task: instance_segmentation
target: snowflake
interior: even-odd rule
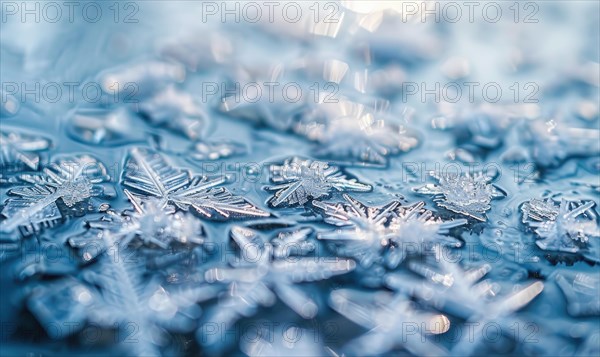
[[[270,243],[273,249],[273,255],[275,259],[283,259],[291,256],[306,255],[316,249],[315,243],[308,238],[315,232],[312,228],[308,227],[300,228],[294,228],[287,230],[279,230],[274,234],[266,234],[262,233],[257,230],[239,226],[234,226],[231,230],[231,234],[235,241],[239,242],[243,240],[247,240],[253,244],[259,244]]]
[[[386,232],[386,236],[392,248],[390,254],[387,258],[389,267],[396,267],[399,263],[403,261],[408,252],[421,254],[430,250],[437,245],[453,247],[457,248],[463,245],[461,241],[449,235],[451,229],[467,224],[467,219],[457,219],[449,221],[444,221],[440,218],[434,217],[432,212],[423,208],[425,204],[424,202],[418,202],[410,206],[401,207],[397,211],[396,215],[391,221]]]
[[[95,145],[105,145],[109,146],[116,145],[121,145],[137,141],[144,141],[144,135],[135,130],[136,124],[129,110],[123,107],[112,110],[102,109],[85,109],[76,111],[71,114],[67,122],[67,133],[74,139],[86,144]]]
[[[231,268],[213,268],[206,271],[205,277],[208,282],[230,283],[230,290],[206,320],[212,323],[217,322],[229,328],[241,317],[253,315],[259,306],[272,306],[278,298],[300,316],[306,319],[312,318],[317,314],[318,306],[297,283],[324,280],[336,275],[344,274],[353,270],[355,266],[354,261],[346,259],[297,257],[285,259],[275,259],[273,252],[273,247],[269,242],[263,243],[256,240],[256,236],[249,232],[236,229],[231,236],[240,250],[239,258],[231,262]],[[200,329],[197,337],[204,343],[210,345],[218,342],[217,335],[205,336]]]
[[[247,217],[267,217],[269,213],[262,211],[242,197],[233,195],[225,188],[216,186],[222,185],[226,181],[225,177],[210,180],[207,176],[193,176],[187,171],[172,167],[161,154],[148,150],[137,148],[131,151],[127,160],[122,182],[124,186],[133,190],[133,196],[143,201],[148,197],[156,197],[160,199],[162,207],[172,203],[176,208],[187,211],[191,208],[201,216],[212,219],[225,219]]]
[[[141,116],[148,120],[153,127],[165,126],[183,135],[189,139],[196,140],[202,136],[202,131],[207,122],[207,117],[205,113],[194,99],[189,93],[178,91],[173,85],[166,88],[153,96],[139,103],[139,112]]]
[[[185,333],[192,331],[201,311],[196,303],[213,298],[218,292],[217,288],[209,285],[187,286],[176,289],[166,289],[158,277],[144,278],[145,269],[139,262],[139,258],[126,249],[106,249],[95,265],[84,270],[80,274],[79,279],[67,278],[54,283],[37,285],[32,291],[27,301],[28,308],[50,334],[57,332],[55,326],[68,326],[72,328],[60,328],[55,338],[64,338],[82,330],[87,326],[109,330],[116,328],[119,333],[117,337],[123,349],[129,354],[149,356],[161,356],[160,347],[166,345],[167,339],[166,331]],[[115,247],[118,243],[109,231],[104,231],[101,237],[105,247]]]
[[[414,262],[408,265],[412,270],[428,280],[421,284],[402,273],[389,274],[386,280],[387,285],[393,289],[406,292],[415,297],[421,302],[461,318],[474,325],[474,332],[477,339],[463,337],[452,349],[452,355],[473,355],[485,336],[482,331],[489,324],[496,324],[507,331],[516,323],[523,328],[528,323],[519,319],[512,314],[525,306],[542,292],[545,285],[539,281],[530,284],[523,288],[516,286],[513,293],[501,298],[497,297],[499,286],[486,280],[479,282],[492,268],[487,264],[464,272],[458,263],[457,258],[452,256],[441,247],[436,247],[435,252],[435,260],[441,268],[441,273],[429,266]]]
[[[158,199],[145,200],[143,204],[136,201],[129,191],[125,190],[125,192],[133,203],[134,208],[133,212],[129,211],[119,214],[113,211],[108,211],[107,215],[96,221],[87,222],[88,231],[69,238],[68,243],[74,248],[81,250],[83,261],[91,261],[106,248],[102,243],[102,234],[111,234],[119,246],[125,247],[135,240],[139,240],[142,244],[167,249],[174,243],[201,245],[205,242],[205,233],[200,221],[191,215],[180,212],[169,212],[161,206]]]
[[[404,292],[419,299],[426,301],[437,309],[466,318],[475,313],[485,311],[485,301],[490,297],[495,295],[498,288],[488,280],[479,281],[491,270],[491,265],[487,264],[466,271],[461,268],[459,264],[452,261],[453,257],[441,255],[444,250],[435,246],[436,260],[441,267],[441,271],[428,265],[414,261],[409,262],[408,266],[411,271],[425,278],[425,282],[420,281],[405,273],[391,273],[386,276],[385,281],[387,286],[395,290]]]
[[[538,165],[542,167],[557,167],[567,159],[574,156],[583,157],[593,157],[600,154],[600,144],[597,140],[600,134],[599,129],[583,128],[575,128],[569,127],[563,122],[557,122],[553,120],[546,122],[540,120],[536,120],[528,123],[520,132],[523,136],[522,141],[529,150],[531,159]]]
[[[100,184],[110,181],[105,166],[94,158],[87,156],[76,156],[54,162],[39,175],[23,176],[22,180],[29,182],[31,186],[12,188],[9,192],[10,196],[2,211],[2,215],[7,218],[2,222],[2,232],[7,233],[19,228],[24,235],[30,235],[44,227],[53,226],[66,216],[79,215],[86,212],[87,208],[80,205],[86,203],[90,198],[105,197],[113,194]]]
[[[412,189],[417,193],[429,195],[434,195],[434,200],[438,206],[445,208],[453,212],[481,221],[486,221],[487,218],[485,214],[491,207],[490,203],[493,199],[507,196],[501,189],[494,185],[489,183],[492,179],[480,173],[472,174],[467,173],[458,175],[445,174],[441,175],[432,172],[431,176],[438,180],[438,184],[428,184],[424,186]]]
[[[273,197],[269,200],[269,204],[274,207],[280,206],[284,203],[290,206],[299,205],[303,205],[311,199],[315,199],[323,197],[329,197],[331,191],[346,191],[369,192],[372,190],[372,186],[358,182],[355,178],[350,178],[339,168],[320,161],[305,160],[295,157],[284,161],[283,165],[271,165],[270,169],[271,175],[271,181],[277,185],[271,186],[267,186],[265,190],[276,191]]]
[[[447,236],[451,229],[466,224],[466,220],[462,219],[446,222],[434,217],[431,211],[423,209],[425,203],[419,202],[410,206],[400,206],[400,202],[393,201],[380,207],[370,207],[349,196],[344,194],[345,203],[330,203],[313,201],[313,205],[322,211],[326,223],[342,227],[333,231],[318,233],[318,239],[345,242],[335,249],[338,254],[357,258],[362,266],[367,267],[384,259],[387,266],[393,268],[403,261],[408,252],[421,253],[426,250],[435,243],[442,243],[457,247],[461,245],[457,239]]]
[[[153,95],[162,89],[174,83],[180,82],[185,79],[185,68],[181,65],[173,63],[158,61],[138,61],[137,63],[106,70],[99,75],[99,82],[102,89],[106,94],[124,102],[132,102]]]
[[[567,300],[567,309],[570,315],[577,317],[580,316],[600,316],[600,303],[597,298],[600,294],[600,279],[597,275],[578,272],[573,275],[567,272],[563,273],[556,273],[554,277],[556,282],[563,292]]]
[[[468,338],[464,336],[452,349],[451,354],[463,356],[477,355],[476,349],[486,340],[484,329],[491,324],[495,324],[499,326],[501,331],[508,337],[514,337],[508,332],[510,328],[516,326],[520,329],[528,330],[528,327],[532,326],[532,322],[524,321],[516,316],[515,312],[526,306],[544,290],[544,284],[540,281],[536,281],[524,287],[515,287],[513,292],[499,301],[493,300],[487,304],[487,309],[471,316],[466,323],[477,326],[472,330],[476,339]],[[543,341],[547,338],[540,333],[539,340]],[[522,342],[517,340],[518,343]]]
[[[348,226],[352,226],[361,231],[381,231],[386,225],[392,212],[400,205],[400,201],[392,201],[380,207],[374,207],[368,206],[353,198],[347,194],[342,195],[346,202],[344,203],[338,203],[334,204],[320,201],[312,201],[313,205],[318,208],[323,212],[325,222],[337,226],[343,227]],[[350,236],[346,239],[352,239]],[[363,239],[358,237],[354,239]]]
[[[40,159],[39,152],[47,150],[51,144],[50,140],[40,136],[21,133],[14,131],[8,131],[2,130],[0,133],[0,178],[10,172],[19,172],[23,170],[38,170]]]
[[[594,216],[586,213],[595,206],[595,202],[591,201],[579,204],[562,200],[559,207],[550,199],[542,201],[534,199],[527,202],[522,205],[523,221],[531,227],[541,240],[535,242],[541,249],[571,253],[576,253],[586,246],[586,245],[592,237],[596,238],[600,237],[600,230]]]
[[[318,142],[317,155],[343,160],[349,157],[357,161],[382,165],[387,164],[387,157],[411,150],[419,144],[417,138],[402,126],[396,126],[381,118],[379,113],[369,109],[364,105],[346,100],[342,100],[334,104],[323,104],[316,110],[316,114],[304,116],[302,120],[295,124],[295,131],[305,136],[310,140]]]
[[[373,294],[345,289],[340,289],[332,292],[329,299],[331,307],[336,311],[351,321],[368,329],[367,333],[350,342],[344,349],[351,355],[383,355],[394,350],[397,346],[401,347],[415,355],[446,355],[447,351],[442,347],[429,340],[425,336],[445,333],[450,327],[450,320],[444,315],[416,310],[416,305],[400,294],[393,295],[381,292]]]

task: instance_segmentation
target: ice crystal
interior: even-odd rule
[[[597,275],[581,273],[572,274],[566,273],[557,273],[554,277],[556,282],[563,292],[567,300],[567,310],[571,316],[600,316],[600,302],[597,297],[600,295],[600,279]]]
[[[199,105],[189,93],[179,91],[173,86],[168,86],[167,88],[159,92],[150,98],[139,103],[139,113],[150,122],[152,126],[166,126],[174,131],[183,135],[189,139],[196,140],[202,136],[202,131],[206,125],[207,119],[205,112],[201,109]]]
[[[312,318],[317,314],[318,306],[297,283],[324,280],[336,275],[344,274],[353,270],[355,265],[354,261],[346,259],[330,258],[308,258],[276,259],[273,253],[273,246],[268,242],[263,244],[256,240],[256,236],[246,230],[233,229],[231,236],[240,250],[240,258],[231,262],[231,267],[223,268],[219,267],[206,270],[205,277],[208,282],[230,283],[230,288],[227,294],[212,312],[207,321],[221,323],[228,328],[241,317],[253,315],[259,306],[272,306],[278,298],[300,316],[306,319]],[[216,342],[214,336],[209,336],[208,345]]]
[[[412,189],[417,193],[435,196],[434,200],[438,206],[445,208],[453,212],[481,221],[487,221],[485,213],[491,209],[491,203],[492,199],[504,197],[507,195],[496,186],[490,183],[491,178],[479,173],[472,174],[466,173],[457,175],[430,173],[437,180],[439,184],[428,184],[424,186]]]
[[[113,193],[106,191],[102,184],[108,182],[110,179],[103,164],[90,156],[77,156],[55,161],[40,174],[22,177],[22,179],[30,183],[30,186],[18,187],[9,190],[9,197],[2,211],[2,215],[7,218],[2,222],[2,233],[11,232],[20,227],[23,234],[31,234],[43,227],[52,226],[67,216],[84,213],[88,208],[79,209],[79,204],[83,204],[93,197],[100,197]]]
[[[479,282],[490,270],[492,266],[486,265],[466,271],[462,270],[454,257],[450,255],[441,248],[436,248],[436,260],[439,264],[442,272],[419,263],[410,264],[412,270],[426,278],[426,282],[420,285],[404,275],[396,273],[388,275],[385,282],[394,289],[407,292],[426,304],[466,320],[475,325],[476,340],[464,337],[452,348],[452,355],[472,355],[481,344],[482,330],[488,324],[493,323],[507,329],[516,322],[522,326],[527,324],[513,316],[514,312],[525,306],[543,291],[544,283],[537,281],[517,290],[507,296],[497,297],[499,286],[486,280]]]
[[[600,236],[600,230],[594,214],[589,214],[590,210],[595,206],[595,202],[591,201],[579,204],[565,200],[561,201],[560,206],[558,206],[550,199],[543,200],[532,199],[522,205],[523,222],[533,229],[536,234],[540,239],[536,243],[541,249],[546,250],[576,253],[586,246],[590,239],[598,239]]]
[[[265,217],[270,215],[261,210],[243,198],[232,194],[225,187],[217,187],[227,182],[225,177],[210,179],[205,176],[192,176],[189,171],[178,169],[171,166],[161,154],[148,150],[137,148],[131,151],[126,163],[125,171],[122,180],[123,185],[131,189],[134,196],[143,201],[148,197],[160,198],[161,206],[172,205],[181,210],[186,211],[192,209],[203,217],[213,219],[224,219],[248,217]]]
[[[440,218],[434,216],[432,212],[423,208],[425,204],[424,202],[419,202],[407,207],[401,207],[397,212],[396,216],[392,218],[388,228],[387,236],[393,248],[388,257],[388,265],[395,267],[405,258],[408,252],[421,254],[428,251],[437,245],[452,247],[456,248],[462,246],[461,241],[449,235],[451,229],[467,224],[467,219],[457,219],[449,221],[444,221]]]
[[[436,254],[438,254],[441,269],[437,269],[431,266],[417,262],[409,262],[410,270],[425,278],[425,282],[421,282],[403,273],[391,273],[386,276],[386,285],[396,290],[405,292],[428,303],[432,306],[448,313],[466,318],[473,314],[484,311],[486,299],[495,295],[497,288],[488,280],[480,280],[491,270],[491,266],[487,264],[465,271],[456,262],[448,261],[451,257],[441,256],[442,249],[436,248]]]
[[[466,322],[476,325],[473,331],[477,339],[473,339],[463,336],[461,340],[453,347],[452,354],[464,356],[469,355],[475,355],[480,344],[485,341],[483,331],[489,324],[497,324],[506,335],[510,335],[509,330],[511,325],[526,329],[532,324],[522,320],[516,316],[515,312],[526,306],[544,290],[544,283],[537,281],[521,288],[510,294],[488,304],[486,309],[478,314],[472,316]],[[539,340],[543,340],[541,336]],[[516,341],[517,343],[522,341]]]
[[[413,253],[422,253],[435,244],[445,244],[457,247],[461,245],[458,240],[447,235],[451,229],[466,224],[466,220],[462,219],[446,222],[434,217],[431,211],[423,209],[425,203],[419,202],[410,206],[400,206],[400,201],[393,201],[380,207],[370,207],[344,193],[345,203],[330,203],[313,201],[313,205],[323,212],[325,222],[342,228],[332,231],[319,233],[317,238],[335,242],[344,242],[336,248],[336,253],[357,258],[362,266],[368,267],[384,259],[386,264],[390,267],[396,267],[406,256],[409,251]]]
[[[157,278],[145,279],[138,258],[125,249],[107,249],[96,264],[81,273],[81,281],[67,279],[52,285],[40,285],[34,289],[28,300],[29,309],[45,327],[50,329],[58,323],[67,322],[73,323],[73,328],[60,330],[61,335],[56,337],[62,338],[79,331],[89,325],[104,329],[117,329],[121,334],[118,338],[124,351],[137,355],[152,356],[160,355],[160,347],[166,344],[166,331],[183,333],[192,331],[201,311],[196,303],[214,297],[218,290],[211,286],[193,286],[170,291],[161,284]],[[101,237],[107,247],[117,246],[115,239],[109,231],[104,231]]]
[[[347,289],[340,289],[332,292],[329,300],[332,308],[339,313],[350,320],[368,329],[367,333],[350,342],[345,348],[349,354],[366,355],[382,355],[392,351],[397,347],[401,347],[415,355],[439,356],[448,354],[445,349],[426,338],[426,336],[444,333],[450,328],[450,322],[446,316],[418,310],[412,302],[400,294],[394,295],[380,292],[370,299],[375,302],[366,303],[364,293]]]
[[[303,120],[296,124],[295,131],[305,136],[310,140],[315,141],[320,144],[315,154],[320,156],[331,157],[342,160],[350,158],[357,161],[382,165],[386,165],[388,156],[406,152],[417,146],[418,140],[414,134],[409,133],[405,127],[391,124],[389,120],[384,120],[381,114],[368,108],[364,105],[346,100],[341,100],[333,104],[321,104],[316,114],[304,116]]]
[[[162,207],[158,199],[150,199],[140,203],[126,190],[127,194],[133,202],[134,210],[118,214],[112,210],[99,220],[87,222],[88,230],[82,234],[71,237],[67,240],[71,246],[82,251],[82,258],[86,261],[93,259],[106,248],[101,243],[103,234],[111,234],[113,238],[120,246],[125,247],[135,240],[139,240],[142,244],[167,249],[174,243],[200,245],[205,242],[205,233],[200,221],[191,215],[180,212],[169,212]]]
[[[306,255],[316,249],[315,243],[308,238],[314,233],[313,229],[309,227],[280,230],[273,234],[266,234],[254,229],[238,226],[233,226],[230,233],[236,242],[246,241],[262,245],[266,243],[270,243],[273,249],[272,254],[275,259],[280,259],[287,258],[293,255],[298,256]]]
[[[269,204],[274,207],[282,206],[284,204],[291,206],[299,205],[303,205],[311,199],[316,199],[324,197],[329,197],[332,191],[342,192],[347,191],[368,192],[372,190],[372,186],[358,182],[355,178],[349,178],[338,166],[331,166],[326,162],[306,160],[295,157],[284,161],[283,165],[271,165],[270,170],[271,175],[270,179],[275,185],[266,187],[266,190],[272,191],[276,191],[273,197],[269,200]]]
[[[24,170],[28,170],[37,171],[40,161],[40,152],[47,150],[51,144],[50,140],[41,136],[33,135],[14,131],[2,130],[0,133],[0,177],[2,177],[7,173],[16,172]]]
[[[329,224],[341,227],[351,227],[355,228],[354,233],[340,231],[344,239],[353,240],[360,240],[364,239],[359,235],[363,232],[378,232],[385,229],[394,210],[400,205],[399,201],[392,201],[380,207],[366,205],[347,194],[342,194],[343,197],[346,202],[342,203],[332,203],[317,201],[312,201],[313,205],[319,209],[324,216],[324,221]]]

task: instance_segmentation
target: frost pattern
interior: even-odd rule
[[[424,202],[418,202],[410,206],[400,206],[400,201],[392,201],[380,207],[369,207],[348,195],[344,194],[345,203],[332,203],[313,201],[313,205],[322,212],[325,222],[334,225],[342,227],[337,230],[319,233],[317,238],[334,242],[341,242],[334,250],[339,254],[356,258],[362,266],[368,267],[383,260],[388,267],[394,268],[403,261],[409,252],[420,253],[426,251],[436,244],[442,244],[457,247],[461,246],[460,241],[448,235],[451,229],[466,224],[466,220],[462,219],[445,222],[433,216],[432,212],[424,209]]]
[[[67,216],[86,212],[87,208],[80,208],[78,204],[86,202],[91,198],[106,196],[105,188],[102,184],[110,180],[104,165],[90,156],[77,156],[56,161],[43,170],[42,174],[21,177],[24,181],[29,182],[31,186],[17,187],[8,191],[10,196],[3,209],[1,214],[7,218],[2,222],[1,232],[5,233],[20,228],[23,234],[29,235],[42,228],[52,226]],[[62,207],[61,203],[67,207]]]
[[[491,178],[486,176],[481,173],[456,175],[431,173],[431,176],[435,178],[438,182],[437,184],[428,184],[424,186],[412,189],[417,193],[435,196],[434,200],[438,206],[445,208],[453,212],[481,221],[487,221],[485,213],[491,209],[491,203],[492,199],[504,197],[507,195],[493,184],[490,184]]]
[[[541,249],[546,250],[572,253],[576,253],[586,246],[590,239],[598,239],[600,236],[600,229],[596,220],[595,215],[591,213],[591,209],[595,206],[595,202],[591,201],[583,203],[570,202],[563,199],[558,207],[551,199],[541,200],[533,199],[527,202],[522,205],[523,222],[533,229],[536,234],[540,239],[536,243]]]
[[[40,157],[39,152],[49,149],[51,142],[50,140],[40,136],[21,133],[14,131],[8,131],[2,130],[0,133],[0,178],[9,172],[17,172],[21,170],[37,170],[40,162]]]
[[[326,162],[307,160],[303,160],[297,157],[295,157],[284,161],[283,165],[271,165],[270,169],[271,177],[270,175],[271,182],[277,185],[265,187],[269,191],[276,191],[273,197],[269,200],[269,204],[274,207],[282,206],[284,203],[290,206],[303,205],[311,199],[316,199],[324,197],[329,197],[332,191],[342,192],[346,191],[369,192],[372,190],[372,186],[358,182],[355,178],[349,178],[339,167],[331,166]]]
[[[122,181],[123,185],[131,189],[133,196],[142,201],[150,197],[159,198],[161,207],[171,204],[184,211],[192,209],[204,218],[217,219],[224,219],[248,217],[265,217],[270,215],[266,212],[262,211],[242,197],[231,194],[226,188],[218,187],[226,181],[225,177],[210,179],[205,176],[193,176],[187,171],[172,167],[161,154],[148,150],[137,148],[132,150],[126,163]]]
[[[253,315],[260,306],[272,306],[278,298],[300,316],[308,320],[316,316],[318,308],[316,304],[297,283],[324,280],[336,275],[344,274],[353,270],[355,266],[354,261],[346,259],[324,258],[310,258],[276,259],[273,253],[273,246],[269,243],[262,244],[255,240],[255,236],[239,230],[234,230],[231,235],[240,251],[240,258],[230,263],[231,267],[223,268],[219,267],[206,270],[205,277],[208,282],[229,283],[229,291],[209,315],[206,321],[223,323],[226,327],[232,326],[240,317]],[[218,335],[198,336],[208,345],[218,342]]]

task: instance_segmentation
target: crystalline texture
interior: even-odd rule
[[[0,177],[9,172],[17,172],[21,170],[37,170],[40,160],[39,152],[46,150],[50,147],[51,141],[44,137],[11,131],[2,130],[0,133]]]
[[[131,189],[134,196],[142,201],[149,197],[159,198],[162,207],[171,204],[179,209],[187,211],[191,208],[203,217],[213,219],[224,219],[248,217],[265,217],[270,215],[266,212],[262,211],[242,197],[231,194],[226,188],[218,187],[227,181],[223,177],[212,180],[204,176],[192,176],[188,171],[177,169],[171,166],[162,155],[152,151],[136,148],[131,151],[125,167],[125,171],[123,175],[123,185]]]
[[[449,175],[451,174],[439,175],[434,173],[430,174],[438,181],[438,184],[429,184],[412,190],[421,194],[434,195],[434,200],[438,206],[480,221],[486,221],[487,218],[485,214],[491,207],[491,203],[492,199],[506,196],[507,195],[494,185],[489,183],[492,179],[480,173],[472,175],[468,173],[457,175]]]
[[[435,244],[446,244],[456,247],[460,246],[460,241],[447,235],[450,229],[466,224],[466,220],[462,219],[446,222],[434,217],[431,211],[423,209],[425,203],[419,202],[410,206],[400,206],[400,202],[393,201],[380,207],[370,207],[349,196],[344,194],[345,203],[339,203],[335,204],[323,202],[313,201],[313,205],[322,211],[326,223],[342,227],[333,231],[319,233],[317,238],[335,242],[344,242],[335,250],[340,254],[357,258],[362,265],[367,267],[377,262],[385,261],[386,265],[392,268],[397,266],[406,256],[409,251],[416,253],[425,251]]]
[[[91,197],[103,196],[105,192],[102,183],[108,182],[110,178],[106,173],[106,167],[94,158],[87,156],[78,156],[56,161],[42,171],[44,172],[40,175],[22,177],[32,185],[9,190],[10,197],[3,208],[2,213],[6,218],[2,223],[2,233],[13,231],[17,228],[21,228],[24,234],[30,234],[45,226],[52,226],[65,216],[69,214],[68,209],[73,208],[78,204],[86,201]],[[67,207],[62,213],[57,204],[59,200]]]
[[[191,244],[202,245],[205,240],[205,234],[201,222],[196,218],[188,214],[169,212],[161,207],[158,199],[150,199],[141,204],[134,200],[130,193],[126,191],[134,206],[134,212],[128,211],[121,214],[110,211],[99,220],[87,222],[88,231],[69,238],[68,242],[72,247],[80,249],[83,253],[82,257],[84,261],[90,261],[103,251],[102,235],[111,234],[114,241],[122,247],[127,247],[133,240],[140,240],[144,245],[154,246],[164,249],[169,248],[174,241],[183,244]]]
[[[592,239],[600,237],[600,229],[594,215],[586,213],[595,206],[595,202],[591,201],[583,203],[570,202],[565,200],[561,201],[560,206],[556,206],[552,200],[548,199],[544,201],[534,199],[523,204],[522,208],[523,216],[523,222],[529,225],[540,238],[536,243],[541,249],[573,253],[577,253]]]
[[[342,192],[347,191],[368,192],[372,190],[372,186],[358,182],[355,178],[350,178],[339,168],[320,161],[305,160],[295,157],[285,161],[282,165],[273,165],[270,167],[271,177],[271,181],[277,185],[265,187],[270,191],[276,191],[273,197],[269,200],[269,204],[275,208],[284,204],[291,206],[299,205],[303,205],[311,199],[315,199],[323,197],[328,197],[332,191]]]

